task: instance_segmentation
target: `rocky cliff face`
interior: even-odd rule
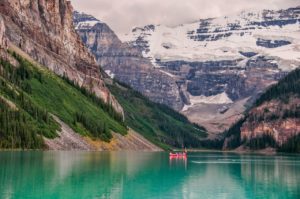
[[[7,61],[11,63],[12,65],[17,66],[18,64],[10,55],[7,51],[8,47],[8,41],[6,35],[6,29],[5,27],[4,20],[0,14],[0,58]]]
[[[164,72],[153,67],[152,63],[148,59],[143,57],[142,53],[139,48],[132,47],[125,43],[122,43],[113,31],[104,23],[89,15],[76,12],[74,14],[74,25],[78,33],[81,37],[83,41],[90,50],[96,57],[97,61],[105,70],[107,74],[116,79],[129,85],[136,90],[140,91],[154,101],[168,105],[178,110],[183,106],[183,101],[180,96],[180,91],[177,84],[177,79]]]
[[[122,108],[105,86],[99,66],[96,62],[93,55],[91,55],[83,44],[73,28],[73,20],[72,18],[73,10],[70,2],[65,0],[26,0],[22,1],[16,0],[2,0],[0,3],[0,13],[4,18],[6,29],[5,35],[9,40],[11,45],[20,48],[41,64],[47,67],[59,75],[64,75],[89,89],[106,102],[111,103],[118,112],[123,112]]]

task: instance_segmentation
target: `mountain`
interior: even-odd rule
[[[258,99],[252,108],[247,111],[244,118],[242,119],[228,130],[225,134],[225,138],[223,146],[223,149],[227,149],[252,150],[270,148],[274,148],[279,151],[284,152],[300,152],[300,69],[297,69],[289,74],[277,84],[271,87],[263,94]]]
[[[131,33],[121,36],[121,42],[107,25],[91,16],[75,13],[74,18],[76,29],[90,50],[95,55],[97,60],[111,76],[139,91],[154,101],[165,104],[185,114],[191,121],[203,125],[211,132],[220,132],[228,128],[241,117],[245,107],[254,102],[257,96],[263,92],[266,88],[275,83],[298,66],[300,61],[299,52],[299,18],[300,7],[276,11],[270,10],[243,12],[236,15],[217,18],[204,19],[191,23],[170,27],[162,25],[150,25],[140,28],[134,28]],[[125,54],[120,53],[121,48],[126,49]],[[139,62],[143,59],[143,64]]]

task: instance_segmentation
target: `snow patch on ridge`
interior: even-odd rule
[[[226,92],[224,92],[217,95],[207,97],[202,95],[200,96],[194,96],[190,94],[189,95],[190,103],[192,104],[188,105],[185,105],[182,110],[183,111],[187,111],[187,110],[195,105],[200,104],[230,104],[234,102],[227,96]]]
[[[223,92],[223,93],[216,95],[207,97],[205,96],[197,96],[189,95],[191,104],[197,104],[201,103],[208,104],[229,104],[234,102],[227,96],[226,92]]]
[[[299,32],[299,25],[297,24],[285,26],[285,31],[277,27],[272,27],[267,31],[258,29],[253,31],[253,33],[244,33],[243,37],[240,35],[244,31],[235,31],[233,35],[225,39],[221,39],[216,41],[195,41],[188,38],[186,33],[189,31],[195,30],[198,24],[196,24],[181,26],[174,29],[164,26],[158,26],[155,32],[144,35],[144,39],[149,43],[149,52],[145,53],[146,57],[150,57],[154,60],[158,59],[162,61],[174,61],[178,60],[191,61],[207,61],[212,60],[237,59],[244,58],[239,52],[246,48],[253,51],[270,56],[277,56],[284,59],[297,60],[300,53],[299,46],[300,41],[298,36]],[[298,45],[292,44],[290,45],[272,49],[265,49],[267,48],[257,46],[256,43],[258,38],[262,38],[274,40],[279,38],[291,41],[291,40],[298,44]],[[167,43],[170,48],[165,48]],[[286,34],[286,37],[282,37],[282,34]],[[287,56],[288,53],[291,56]]]
[[[106,70],[104,71],[108,74],[106,75],[110,75],[108,76],[112,79],[114,79],[115,75],[115,74],[112,73],[111,70]]]
[[[161,72],[171,77],[175,77],[176,76],[172,74],[163,70],[160,70]]]
[[[79,22],[75,28],[77,30],[81,29],[81,30],[85,29],[89,29],[93,27],[97,24],[101,22],[98,20],[92,20],[94,21],[89,21]]]

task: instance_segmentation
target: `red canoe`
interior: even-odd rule
[[[187,157],[187,153],[169,153],[169,157],[172,158],[186,158]]]

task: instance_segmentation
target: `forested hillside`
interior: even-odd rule
[[[124,123],[121,115],[114,110],[111,105],[105,103],[94,95],[74,83],[66,78],[61,78],[46,69],[41,68],[31,63],[15,53],[11,53],[13,58],[18,61],[17,67],[1,58],[0,65],[0,87],[1,107],[0,116],[1,128],[0,130],[1,142],[0,148],[41,148],[43,144],[42,136],[49,138],[53,138],[57,136],[56,131],[60,128],[51,115],[52,113],[62,120],[77,132],[83,135],[108,141],[112,138],[111,130],[124,135],[127,133],[127,128]]]
[[[300,69],[297,69],[288,75],[277,84],[269,88],[265,93],[261,95],[252,108],[248,110],[243,119],[238,122],[227,131],[225,133],[225,141],[223,147],[226,149],[234,149],[240,146],[253,150],[262,149],[269,147],[275,148],[279,151],[286,152],[300,152],[300,142],[299,138],[300,130]]]
[[[201,140],[206,137],[206,130],[202,127],[198,125],[190,123],[186,117],[179,113],[164,105],[152,102],[148,99],[138,92],[133,90],[126,85],[115,82],[108,86],[111,92],[115,95],[117,99],[123,107],[125,112],[125,121],[128,126],[140,133],[149,140],[158,145],[164,148],[168,148],[168,146],[172,146],[180,148],[184,147],[201,148],[202,146]]]
[[[295,97],[300,97],[300,69],[296,69],[296,70],[292,72],[277,84],[273,86],[269,89],[263,94],[260,97],[256,102],[255,107],[257,107],[264,103],[264,102],[269,101],[273,99],[278,99],[284,102],[288,103],[290,97],[297,96]]]

